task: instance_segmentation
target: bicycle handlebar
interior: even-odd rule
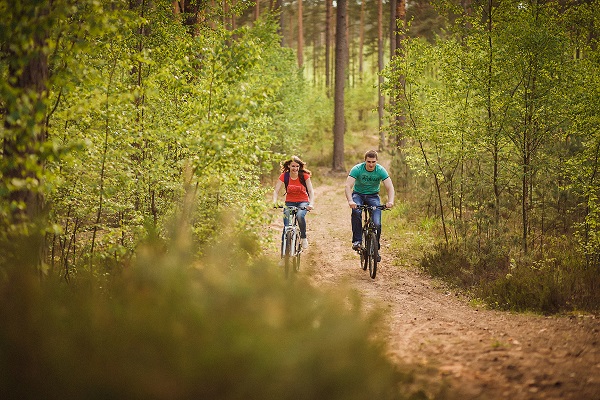
[[[301,207],[291,206],[287,206],[283,205],[285,206],[275,206],[272,208],[281,209],[286,208],[292,210],[290,211],[299,210],[309,210],[308,207]]]
[[[388,209],[385,204],[377,206],[361,205],[357,205],[357,209],[364,210],[370,209],[373,210],[377,209],[384,210],[388,210]]]

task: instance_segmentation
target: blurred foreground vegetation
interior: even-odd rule
[[[0,281],[0,391],[2,398],[39,399],[77,398],[176,399],[202,398],[221,399],[382,399],[423,398],[424,392],[411,387],[411,377],[389,361],[383,339],[385,331],[377,313],[363,311],[357,294],[341,289],[326,293],[316,290],[300,277],[292,281],[283,279],[277,267],[247,250],[254,246],[250,238],[236,240],[232,237],[208,250],[201,261],[192,261],[189,242],[180,238],[169,244],[150,241],[141,246],[132,265],[112,275],[99,287],[98,282],[82,277],[72,284],[41,283],[38,276],[14,269]]]

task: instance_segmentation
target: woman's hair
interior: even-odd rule
[[[283,173],[288,172],[290,171],[290,167],[289,167],[292,162],[296,162],[300,165],[299,172],[302,171],[307,174],[311,175],[311,171],[307,169],[306,168],[306,163],[298,157],[297,156],[293,156],[289,159],[282,163],[281,168],[281,172]]]

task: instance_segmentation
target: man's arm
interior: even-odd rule
[[[395,196],[395,190],[393,184],[393,183],[390,177],[389,177],[382,181],[384,182],[383,183],[387,193],[387,197],[388,199],[386,205],[387,208],[392,208],[394,204]]]
[[[355,178],[348,176],[346,181],[345,188],[345,194],[349,205],[352,209],[356,208],[357,204],[353,201],[352,197],[352,193],[355,181]]]

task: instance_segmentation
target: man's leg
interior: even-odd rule
[[[353,248],[357,243],[360,244],[362,240],[362,219],[361,221],[362,214],[361,210],[357,209],[352,209],[351,219],[352,227],[352,238]],[[353,201],[358,205],[364,205],[363,198],[361,195],[357,193],[353,193],[352,196]]]

